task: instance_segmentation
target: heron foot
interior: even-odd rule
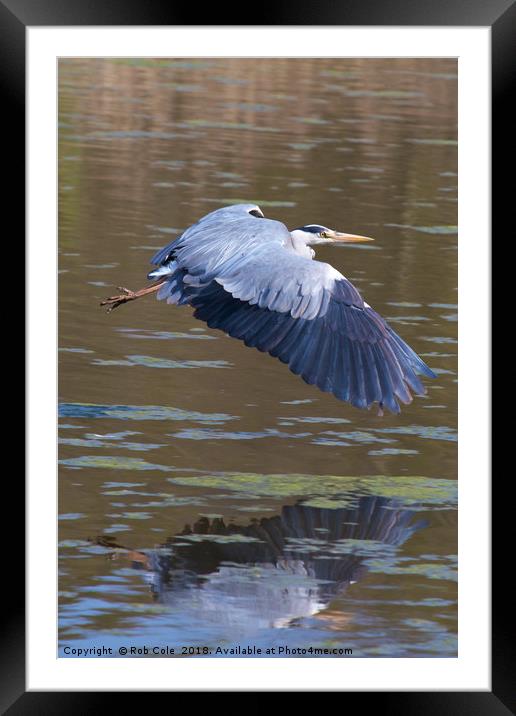
[[[137,291],[133,291],[127,288],[119,286],[118,289],[121,293],[116,296],[108,297],[99,304],[102,306],[107,306],[106,310],[108,313],[124,303],[128,302],[157,291],[165,282],[164,280],[160,280],[149,286],[141,289]]]
[[[126,288],[122,287],[117,287],[121,292],[121,294],[116,296],[112,296],[105,299],[100,303],[100,306],[107,306],[106,310],[108,313],[124,303],[133,300],[137,297],[134,292]]]

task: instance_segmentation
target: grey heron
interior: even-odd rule
[[[157,292],[157,298],[171,304],[193,306],[195,317],[252,347],[276,357],[307,382],[358,408],[367,409],[377,402],[380,415],[384,406],[393,413],[400,413],[400,403],[412,402],[412,394],[422,395],[426,392],[419,376],[436,377],[430,368],[364,300],[350,281],[330,264],[314,260],[314,245],[371,241],[368,237],[339,232],[314,223],[289,231],[283,223],[265,217],[260,208],[253,204],[239,204],[214,210],[202,218],[153,256],[150,263],[157,267],[147,275],[152,285],[135,292],[120,287],[121,294],[102,301],[109,311],[124,303],[153,292]]]

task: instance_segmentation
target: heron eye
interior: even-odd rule
[[[327,232],[323,231],[320,233],[320,237],[323,238],[328,238],[328,236]]]

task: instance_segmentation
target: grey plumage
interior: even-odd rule
[[[156,254],[150,262],[159,267],[148,274],[149,279],[166,281],[158,291],[157,298],[177,305],[188,304],[195,309],[194,316],[257,349],[276,357],[307,382],[359,408],[368,408],[375,402],[395,413],[400,412],[399,402],[408,403],[412,400],[411,392],[420,395],[426,391],[417,375],[436,377],[421,359],[363,299],[355,287],[339,272],[329,264],[313,260],[314,251],[308,246],[332,240],[325,237],[336,233],[314,225],[291,232],[280,222],[264,218],[260,208],[251,204],[239,204],[214,211],[204,217]]]

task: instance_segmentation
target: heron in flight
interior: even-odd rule
[[[314,223],[291,231],[281,222],[266,218],[258,205],[239,204],[215,210],[205,216],[153,256],[150,263],[157,267],[147,275],[153,283],[137,292],[120,287],[121,294],[102,301],[109,311],[124,303],[156,291],[157,299],[172,304],[193,306],[195,317],[261,351],[278,358],[305,381],[360,409],[368,409],[376,402],[380,415],[384,407],[393,413],[400,413],[400,403],[412,402],[412,394],[423,395],[425,390],[418,376],[436,377],[428,366],[364,300],[349,280],[329,264],[314,260],[314,245],[371,241],[368,237],[342,233]]]

